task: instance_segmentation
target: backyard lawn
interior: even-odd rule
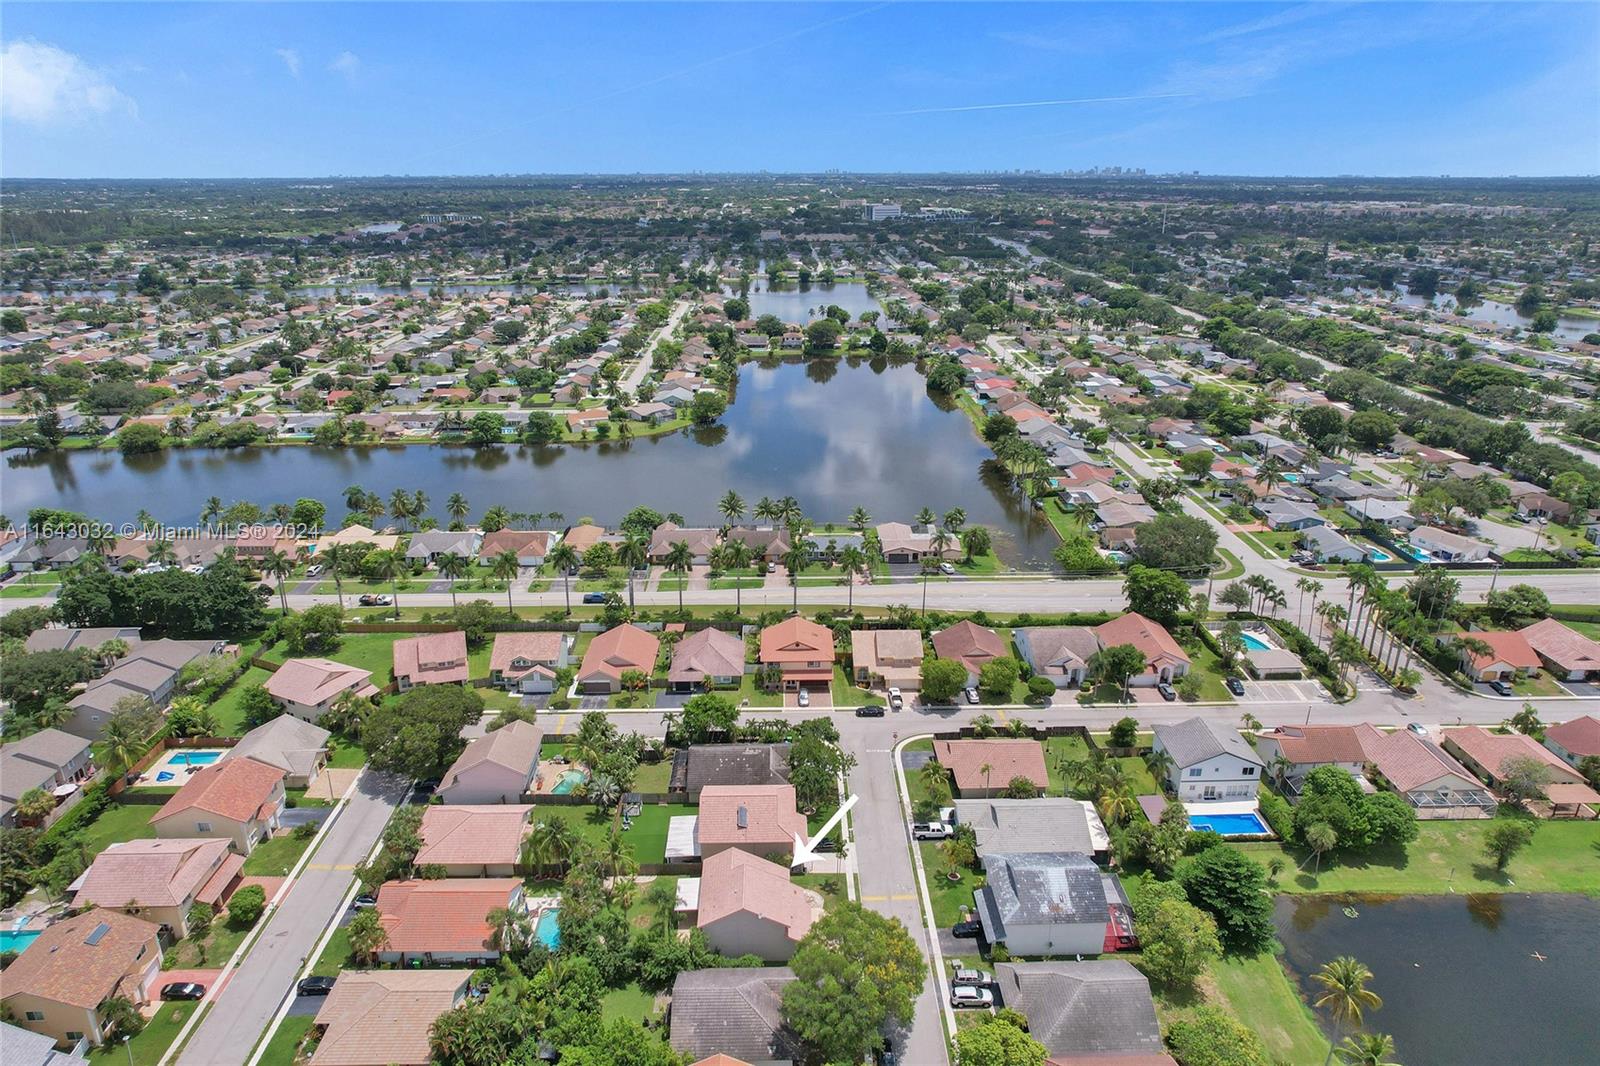
[[[1079,736],[1052,736],[1045,740],[1045,756],[1049,778],[1048,791],[1050,795],[1065,795],[1067,791],[1065,778],[1061,769],[1062,762],[1087,759],[1089,755],[1088,746]]]
[[[1269,1054],[1275,1061],[1297,1064],[1321,1063],[1327,1056],[1329,1043],[1275,956],[1268,952],[1251,958],[1226,957],[1212,965],[1211,973],[1218,995],[1237,1018],[1262,1038]]]
[[[673,764],[671,758],[663,758],[656,762],[641,762],[636,771],[633,790],[643,793],[663,793],[668,790]]]
[[[624,840],[632,847],[635,860],[641,863],[658,863],[663,861],[668,827],[670,818],[683,815],[695,815],[697,807],[681,804],[649,804],[644,807],[640,815],[633,820],[632,828],[623,833]],[[589,806],[568,806],[540,805],[530,819],[535,823],[559,819],[571,823],[580,837],[597,844],[605,840],[613,823],[612,816]]]
[[[1514,858],[1503,875],[1483,853],[1483,838],[1491,822],[1487,820],[1449,822],[1422,822],[1418,839],[1406,846],[1375,849],[1366,856],[1324,858],[1321,869],[1298,848],[1275,842],[1251,842],[1234,845],[1263,864],[1275,857],[1285,860],[1287,869],[1279,878],[1279,890],[1288,893],[1328,893],[1361,892],[1405,894],[1434,894],[1452,892],[1568,892],[1600,897],[1600,881],[1595,872],[1595,856],[1600,850],[1600,822],[1541,821],[1529,846]],[[1305,870],[1295,869],[1304,861]]]
[[[102,814],[77,834],[78,841],[82,844],[86,857],[91,859],[111,844],[139,838],[152,838],[156,836],[154,828],[149,824],[150,820],[161,808],[155,804],[128,804],[113,802]]]
[[[238,736],[246,732],[242,702],[242,694],[250,685],[263,684],[271,677],[271,672],[259,666],[251,666],[234,681],[210,707],[217,719],[220,732],[225,736]]]
[[[654,1014],[654,995],[641,989],[635,981],[621,987],[607,991],[600,1000],[601,1016],[604,1021],[624,1019],[642,1023]]]

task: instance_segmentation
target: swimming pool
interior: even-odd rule
[[[1401,545],[1400,550],[1409,558],[1414,562],[1423,563],[1427,563],[1432,561],[1431,554],[1427,552],[1410,545]]]
[[[1196,814],[1190,813],[1188,817],[1191,830],[1211,830],[1225,836],[1269,835],[1269,830],[1260,817],[1254,813],[1234,814]]]
[[[1296,484],[1300,483],[1302,477],[1297,473],[1284,473],[1282,476],[1285,481],[1289,483]]]
[[[168,764],[175,766],[199,766],[208,765],[219,760],[224,753],[220,750],[197,750],[185,752],[178,752],[169,757]]]
[[[552,794],[568,794],[576,790],[587,781],[589,776],[588,771],[577,769],[570,769],[562,772],[554,786],[550,790]]]
[[[41,935],[41,931],[0,930],[0,953],[21,953]]]
[[[560,942],[559,921],[559,908],[549,908],[541,912],[535,926],[535,935],[541,944],[551,951],[557,950]]]
[[[1247,649],[1258,651],[1272,650],[1273,645],[1263,637],[1251,632],[1245,632],[1241,634],[1242,641]]]
[[[1379,548],[1371,548],[1367,549],[1369,558],[1371,562],[1381,563],[1394,561],[1391,555]]]

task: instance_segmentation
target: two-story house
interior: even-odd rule
[[[1184,804],[1220,802],[1244,803],[1253,808],[1265,764],[1261,756],[1234,730],[1212,719],[1197,717],[1172,725],[1157,725],[1154,730],[1153,749],[1168,754],[1171,761],[1167,774],[1168,784]]]

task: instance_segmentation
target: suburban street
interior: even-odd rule
[[[341,906],[356,865],[364,861],[396,808],[409,793],[409,782],[367,770],[362,774],[356,789],[329,826],[325,838],[268,921],[265,929],[234,971],[175,1061],[181,1066],[241,1066],[248,1059],[257,1036],[261,1034],[292,987],[307,956]]]

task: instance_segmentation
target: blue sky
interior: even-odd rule
[[[1234,174],[1596,174],[1600,160],[1600,4],[1002,4],[998,3],[492,4],[8,4],[0,39],[0,175],[65,177],[282,176],[576,172],[1067,169],[1107,165]]]

